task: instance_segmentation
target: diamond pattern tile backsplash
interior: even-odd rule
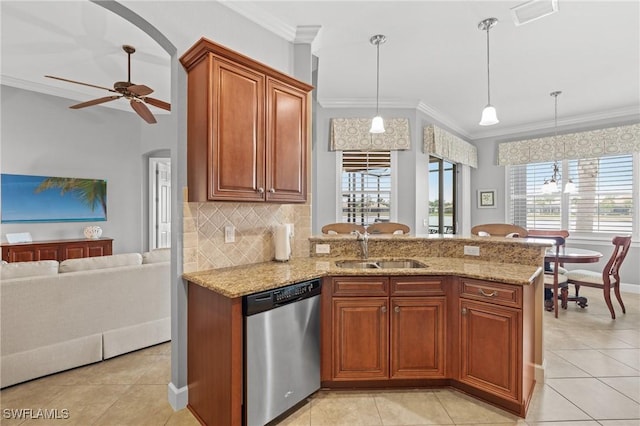
[[[294,223],[294,237],[292,241],[292,257],[309,257],[309,238],[311,234],[311,221],[310,204],[295,205],[258,203],[209,202],[207,203],[184,203],[184,255],[183,264],[184,272],[189,272],[255,263],[273,260],[275,256],[273,233],[277,224]],[[224,227],[231,225],[235,227],[235,243],[224,243]]]

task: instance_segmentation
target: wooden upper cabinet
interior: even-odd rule
[[[187,111],[188,140],[187,155],[188,201],[263,201],[289,203],[306,202],[308,142],[310,135],[310,86],[245,56],[203,38],[180,58],[188,74]]]
[[[306,172],[307,150],[308,109],[307,92],[273,79],[269,77],[267,85],[267,151],[266,164],[271,166],[266,176],[267,182],[267,192],[266,196],[268,201],[291,202],[305,201],[307,176]]]
[[[245,67],[212,57],[213,62],[212,113],[212,141],[209,156],[208,175],[212,177],[208,198],[212,200],[236,200],[259,201],[264,199],[264,178],[265,156],[264,131],[264,75],[253,72]]]

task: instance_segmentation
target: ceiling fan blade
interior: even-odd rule
[[[118,93],[118,92],[110,88],[100,86],[86,83],[84,83],[72,80],[53,76],[47,75],[45,75],[45,77],[49,78],[63,81],[82,85],[96,88],[106,90],[111,92]]]
[[[109,97],[105,97],[96,99],[78,104],[70,106],[69,108],[74,109],[78,109],[103,103],[111,101],[117,99],[118,99],[122,96],[107,96]]]
[[[147,123],[152,124],[156,123],[156,119],[148,108],[145,104],[139,101],[132,99],[130,103],[131,107],[137,112],[140,117],[144,119]]]
[[[145,98],[142,98],[145,102],[158,108],[165,109],[163,110],[171,111],[171,106],[169,103],[153,98],[147,97],[143,97]]]
[[[141,96],[145,96],[150,94],[153,93],[153,89],[150,88],[144,85],[132,85],[127,88],[127,90],[128,90],[136,95]]]

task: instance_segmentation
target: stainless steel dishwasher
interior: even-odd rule
[[[246,426],[261,426],[268,423],[306,398],[320,388],[320,300],[321,284],[319,280],[311,280],[243,297],[245,337],[244,353],[245,358],[244,409]]]

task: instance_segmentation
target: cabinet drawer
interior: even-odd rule
[[[435,295],[440,296],[445,295],[445,287],[447,281],[445,277],[391,277],[391,296],[428,296]]]
[[[460,280],[460,296],[464,298],[485,301],[501,305],[514,307],[518,308],[522,308],[522,287],[514,285],[503,284],[478,280],[466,279]]]
[[[332,280],[332,296],[387,296],[389,287],[389,279],[386,277],[334,277]]]

